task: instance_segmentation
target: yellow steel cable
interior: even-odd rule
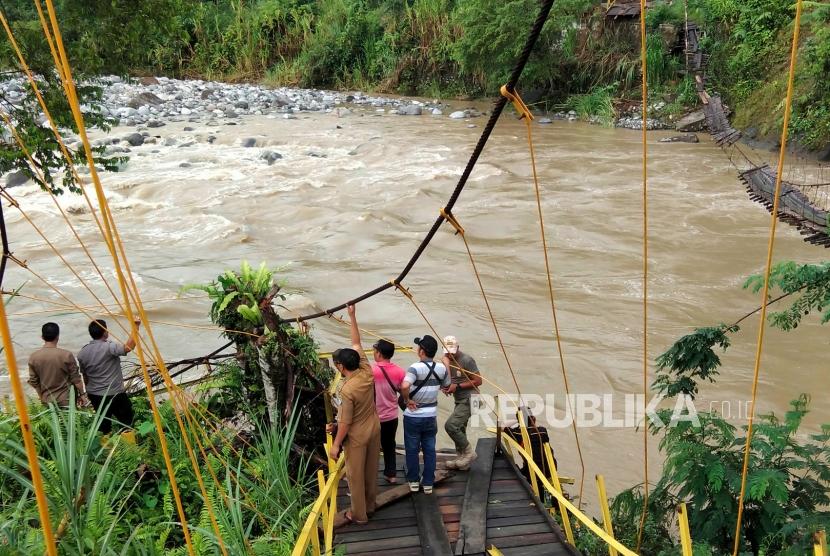
[[[57,126],[42,95],[31,71],[3,14],[0,10],[0,19],[19,62],[21,68],[24,72],[43,112],[58,143],[61,152],[68,163],[69,168],[79,187],[86,201],[95,222],[102,236],[106,236],[101,222],[88,194],[83,186],[83,181],[78,172]],[[41,10],[39,14],[43,30],[48,40],[52,41],[49,30]],[[53,56],[60,75],[63,76],[61,62],[53,49]],[[113,293],[114,298],[118,303],[118,297]],[[69,92],[66,97],[69,98]]]
[[[501,335],[487,296],[473,255],[466,237],[466,233],[464,229],[458,221],[454,214],[446,212],[442,207],[441,214],[450,224],[454,226],[463,241],[480,291],[488,314],[494,330],[496,337],[515,386],[520,402],[523,403],[523,398],[514,369],[513,368],[505,346],[502,340]]]
[[[55,206],[56,206],[64,220],[81,246],[84,252],[113,298],[120,307],[117,296],[94,259],[69,218],[60,204],[51,188],[47,186],[46,188]],[[38,167],[9,117],[4,111],[0,111],[0,115],[7,125],[12,133],[17,143],[26,156],[32,169],[37,171],[37,176],[42,183],[46,184],[45,175]]]
[[[744,450],[740,494],[738,505],[733,552],[733,556],[737,556],[740,547],[743,511],[754,418],[757,398],[757,393],[762,355],[767,312],[769,285],[775,241],[776,228],[786,150],[794,87],[794,82],[800,32],[800,23],[802,11],[802,0],[797,0],[790,60],[787,93],[784,108],[784,115],[781,136],[773,206],[771,211],[770,226],[764,278],[764,284],[761,296],[761,308],[757,340],[751,398],[751,407],[748,417],[747,435]]]
[[[11,318],[15,318],[29,316],[58,313],[68,312],[68,310],[74,310],[74,307],[50,300],[33,296],[25,295],[21,294],[14,294],[16,296],[54,305],[56,309],[46,309],[11,313],[7,315]],[[144,301],[144,305],[173,301],[203,299],[202,297],[192,296],[185,297],[173,296],[154,299]],[[104,306],[109,309],[116,307],[121,307],[120,303],[118,304],[104,304]],[[94,310],[99,306],[81,306],[88,310]],[[0,294],[5,294],[9,292],[0,292]]]
[[[540,227],[540,232],[547,282],[555,339],[566,396],[567,406],[572,416],[575,415],[572,405],[568,375],[563,351],[556,307],[552,275],[548,253],[548,249],[541,198],[541,191],[538,177],[532,133],[532,122],[533,116],[517,92],[508,90],[506,86],[501,86],[501,94],[513,102],[514,106],[526,125],[527,139],[531,161],[531,165]],[[577,451],[580,463],[581,473],[578,506],[581,509],[585,480],[585,465],[580,442],[576,420],[574,417],[572,424]]]
[[[133,334],[138,335],[125,279],[113,241],[111,224],[106,210],[107,202],[97,173],[83,119],[74,91],[74,84],[60,33],[52,0],[46,0],[54,34],[54,38],[63,66],[63,80],[69,102],[83,145],[99,205],[102,210],[104,237],[113,260],[127,315],[131,321]],[[166,438],[153,391],[141,341],[136,346],[136,352],[141,364],[155,425],[177,508],[185,541],[189,554],[195,554],[172,462],[168,451]],[[50,30],[44,29],[48,36]]]
[[[5,303],[0,299],[0,330],[7,363],[10,381],[20,422],[21,432],[26,453],[41,524],[46,552],[50,556],[57,556],[57,552],[52,527],[47,498],[44,490],[44,486],[28,413],[25,396],[23,391],[5,311]]]
[[[10,195],[4,189],[0,188],[0,196],[8,200],[21,214],[28,223],[29,223],[50,249],[70,271],[85,289],[92,295],[102,308],[106,309],[106,305],[98,296],[72,265],[47,237],[40,228],[19,205],[15,199]]]
[[[396,288],[410,301],[421,316],[438,341],[444,349],[447,349],[442,336],[437,331],[415,300],[413,295],[408,290],[403,288],[401,285],[396,283]],[[509,393],[496,383],[494,381],[486,379],[482,373],[479,377],[485,382],[493,386],[503,394],[509,395]],[[462,367],[459,366],[455,367],[463,373],[468,380],[471,374],[476,374]],[[480,389],[475,387],[476,392],[480,393]]]
[[[648,88],[647,79],[648,75],[647,54],[646,15],[646,0],[640,0],[640,27],[641,49],[642,83],[642,131],[641,135],[642,151],[642,269],[643,279],[642,304],[643,308],[642,317],[643,338],[642,343],[642,379],[643,401],[643,479],[644,496],[643,507],[637,537],[637,550],[640,550],[648,511],[649,494],[648,445],[648,418],[646,413],[649,389],[648,382],[648,231],[648,159],[647,130],[648,102]]]

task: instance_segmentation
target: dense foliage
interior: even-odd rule
[[[662,474],[650,491],[642,554],[677,554],[675,531],[676,504],[686,501],[697,554],[730,554],[733,546],[747,425],[736,426],[716,411],[697,412],[698,421],[680,419],[672,422],[672,408],[657,411],[663,424],[650,423],[651,433],[661,436],[659,446],[665,458]],[[809,410],[810,398],[804,394],[791,402],[789,410],[782,416],[771,413],[756,417],[751,444],[741,543],[744,553],[795,555],[810,552],[815,531],[830,529],[830,424],[823,425],[818,433],[806,433],[800,428]],[[657,359],[658,373],[652,389],[670,400],[682,395],[697,396],[701,381],[715,382],[722,363],[715,349],[728,350],[737,324],[699,328],[682,337]],[[784,262],[775,265],[771,274],[770,292],[785,294],[789,302],[784,310],[769,313],[769,325],[790,331],[812,311],[826,311],[830,297],[830,265]],[[641,484],[617,494],[612,504],[613,521],[619,538],[630,545],[636,544],[644,500]],[[584,535],[581,539],[585,553],[598,554],[603,551],[593,538]],[[752,276],[744,286],[758,291],[763,284],[763,276]],[[821,323],[829,321],[828,313],[822,312]]]
[[[212,0],[95,0],[56,0],[73,64],[86,73],[155,73],[247,80],[263,79],[274,84],[357,88],[434,96],[492,94],[505,82],[538,9],[538,0]],[[707,76],[735,110],[737,122],[759,136],[773,136],[780,126],[793,17],[793,2],[786,0],[690,0],[686,3],[655,0],[647,18],[649,83],[655,101],[664,99],[676,113],[697,102],[691,81],[683,76],[682,31],[687,15],[704,29],[703,48],[711,56]],[[527,96],[585,110],[593,99],[601,120],[606,121],[609,107],[603,96],[581,97],[599,90],[637,99],[640,68],[637,20],[604,18],[604,3],[587,0],[557,0],[521,81]],[[793,130],[803,144],[818,149],[830,142],[830,11],[827,3],[807,1],[805,10],[799,56]],[[29,57],[48,61],[48,48],[39,33],[38,19],[29,0],[7,0],[4,4]],[[0,59],[10,66],[8,45],[0,47]]]
[[[285,421],[295,406],[300,413],[303,425],[296,433],[298,444],[310,452],[319,450],[326,420],[323,393],[333,377],[331,369],[321,363],[317,355],[317,345],[305,329],[299,329],[280,321],[273,304],[285,296],[281,293],[282,285],[274,280],[274,272],[263,263],[255,270],[244,260],[239,271],[226,271],[209,284],[184,286],[183,291],[198,289],[205,292],[213,302],[210,312],[211,319],[235,345],[237,350],[236,364],[224,368],[217,378],[221,385],[210,398],[209,404],[220,416],[232,416],[242,409],[249,415],[257,419],[267,417],[271,423]]]
[[[116,436],[105,442],[97,431],[101,416],[85,411],[31,405],[32,425],[60,555],[181,555],[187,553],[156,433],[146,402],[136,399],[136,444]],[[246,444],[239,443],[231,429],[210,433],[210,443],[217,448],[202,463],[202,471],[225,545],[230,554],[289,554],[304,519],[313,479],[308,460],[292,454],[292,443],[299,419],[294,415],[283,428],[263,428]],[[0,544],[3,554],[22,556],[43,553],[43,538],[17,416],[6,412],[0,416]],[[213,530],[170,405],[164,402],[160,408],[171,456],[197,554],[213,556],[220,553]],[[190,410],[203,413],[207,408],[196,402]],[[213,482],[206,470],[210,465],[219,483]]]

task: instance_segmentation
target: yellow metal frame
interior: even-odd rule
[[[336,464],[330,460],[330,471],[327,478],[322,470],[318,470],[317,476],[320,493],[312,507],[292,552],[292,556],[305,556],[310,546],[312,556],[332,555],[334,550],[333,541],[333,533],[335,517],[337,513],[337,494],[339,482],[345,473],[345,460],[342,454]],[[323,542],[321,546],[319,530],[322,518]]]
[[[681,547],[683,556],[692,556],[693,552],[693,548],[692,543],[688,519],[688,512],[685,503],[680,503],[677,508],[678,514],[678,523],[680,531]]]
[[[825,531],[821,530],[815,534],[814,556],[828,556],[827,547],[826,535]]]
[[[603,521],[605,531],[613,538],[614,536],[613,527],[604,480],[603,476],[598,474],[596,477],[597,488]],[[613,546],[608,545],[609,556],[618,556],[618,552]]]
[[[637,556],[637,553],[625,546],[604,530],[575,506],[559,491],[553,485],[534,461],[531,454],[504,432],[501,436],[502,443],[512,451],[523,458],[531,474],[535,476],[539,484],[559,503],[560,507],[564,507],[567,513],[571,514],[583,525],[589,529],[609,546],[615,549],[624,556]]]

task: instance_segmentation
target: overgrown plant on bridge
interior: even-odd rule
[[[211,320],[222,328],[224,336],[233,341],[237,350],[236,362],[225,365],[220,378],[230,389],[219,388],[219,394],[212,399],[219,404],[215,409],[221,416],[231,416],[243,407],[250,418],[256,421],[264,417],[272,424],[284,422],[295,406],[302,414],[303,427],[297,435],[299,445],[310,451],[315,451],[324,435],[323,428],[326,422],[323,395],[333,375],[330,369],[322,365],[317,355],[317,345],[304,328],[299,329],[281,321],[274,306],[276,301],[283,300],[282,285],[275,280],[275,272],[262,263],[256,270],[243,260],[239,271],[225,271],[209,284],[184,286],[181,291],[196,290],[204,291],[213,302],[210,311]]]

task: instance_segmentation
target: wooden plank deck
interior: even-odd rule
[[[393,553],[397,556],[471,555],[482,556],[488,547],[495,546],[508,556],[547,556],[580,555],[577,551],[565,543],[563,534],[512,463],[503,455],[493,454],[496,442],[493,438],[480,440],[477,449],[479,457],[469,472],[455,471],[435,486],[433,495],[429,496],[420,493],[404,497],[378,509],[365,526],[349,524],[335,530],[335,544],[349,555],[378,556]],[[338,509],[349,508],[346,481],[339,486]],[[398,455],[398,485],[406,484],[403,469],[403,455]],[[392,489],[379,473],[379,494]],[[439,470],[451,455],[439,453]],[[459,533],[463,526],[466,536],[459,542]]]

